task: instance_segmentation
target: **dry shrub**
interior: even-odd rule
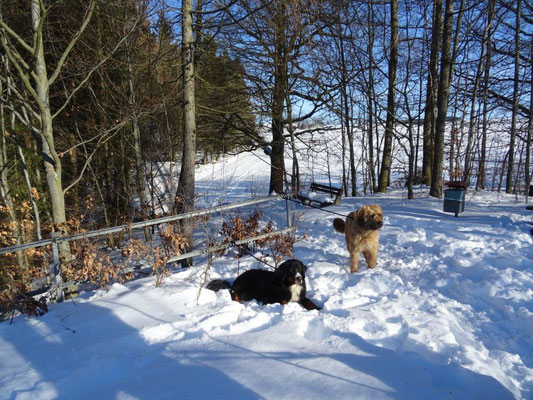
[[[121,273],[125,268],[141,261],[149,263],[152,268],[152,274],[156,276],[156,286],[160,285],[169,272],[167,260],[172,256],[181,254],[186,245],[186,239],[180,234],[174,232],[170,225],[160,231],[161,246],[156,246],[138,239],[131,239],[121,250],[122,260],[112,260],[108,249],[100,249],[87,240],[73,242],[72,248],[75,255],[72,262],[62,269],[65,278],[93,283],[101,287],[106,287],[114,281],[122,283],[134,277],[134,273]]]
[[[259,223],[261,215],[257,210],[249,217],[243,220],[240,216],[233,217],[230,223],[225,222],[222,224],[221,233],[225,238],[221,243],[226,244],[234,243],[239,240],[272,232],[276,229],[271,221],[267,222],[263,228],[259,228]],[[276,264],[281,261],[286,257],[293,257],[292,251],[294,244],[299,238],[292,234],[277,234],[252,242],[243,244],[236,246],[237,250],[236,258],[240,258],[249,253],[257,247],[270,249],[270,256],[271,256]],[[224,253],[223,249],[220,254]]]
[[[18,253],[8,253],[0,256],[0,320],[14,310],[31,315],[41,315],[47,311],[45,299],[36,300],[27,294],[30,290],[30,284],[33,280],[44,276],[46,272],[45,267],[50,259],[48,248],[33,248]],[[21,237],[31,237],[35,232],[35,224],[31,213],[32,209],[30,201],[22,201],[16,212],[18,219],[18,227]],[[16,224],[12,221],[0,219],[0,246],[5,247],[16,245],[17,241],[15,234]],[[0,205],[0,215],[8,215],[9,209],[4,206]]]
[[[45,297],[43,296],[38,300],[28,295],[29,287],[29,282],[31,279],[31,274],[29,270],[21,270],[18,265],[10,264],[12,265],[2,265],[0,276],[0,320],[7,316],[10,312],[17,311],[27,314],[29,316],[42,315],[48,311]]]
[[[251,216],[244,220],[239,216],[237,216],[232,219],[230,224],[223,222],[221,230],[221,234],[226,238],[221,242],[224,244],[234,243],[237,241],[250,237],[259,235],[267,232],[260,232],[258,229],[259,225],[260,213],[256,210]],[[241,257],[249,252],[251,243],[246,243],[241,245],[236,246],[237,250],[237,256]]]
[[[97,241],[86,238],[69,242],[72,255],[72,260],[68,262],[62,262],[61,267],[62,277],[64,281],[72,280],[92,283],[100,287],[106,287],[114,281],[123,282],[130,277],[121,275],[121,270],[123,266],[119,263],[113,263],[110,257],[109,251],[98,246]],[[82,225],[84,219],[86,215],[92,215],[95,206],[94,199],[90,196],[88,196],[85,203],[85,213],[78,218],[71,218],[62,226],[54,227],[64,232],[68,232],[72,234],[78,234],[88,232]]]
[[[165,276],[169,273],[167,260],[172,256],[181,254],[187,243],[183,235],[173,232],[172,225],[160,230],[161,245],[153,247],[152,244],[139,240],[131,239],[121,251],[122,257],[111,258],[110,250],[101,246],[97,240],[84,239],[70,242],[72,261],[60,263],[64,282],[70,280],[93,283],[98,287],[106,287],[113,282],[123,282],[134,277],[133,272],[123,273],[123,269],[141,261],[147,261],[152,268],[152,274],[156,275],[156,285],[160,286]],[[45,297],[37,300],[28,295],[31,283],[35,278],[43,277],[51,260],[50,248],[37,248],[24,251],[24,256],[29,267],[21,268],[18,263],[16,254],[3,255],[0,259],[0,319],[15,310],[31,315],[41,315],[47,311]],[[0,221],[0,245],[7,247],[17,243],[14,234],[15,224],[8,222]],[[73,218],[60,226],[48,227],[48,231],[58,230],[62,232],[81,233],[87,232],[82,226],[84,215],[79,218]],[[19,228],[25,232],[31,232],[35,230],[29,202],[23,203]],[[87,213],[91,213],[94,202],[89,198],[87,202]],[[5,211],[0,205],[0,212]]]
[[[297,240],[296,236],[292,234],[276,234],[260,240],[256,243],[261,247],[268,247],[276,265],[280,262],[286,257],[293,258],[293,252],[292,252],[294,244]],[[261,231],[264,233],[269,233],[273,231],[273,224],[269,221],[266,227]]]
[[[154,250],[153,261],[153,272],[156,276],[156,286],[159,286],[162,282],[164,277],[169,274],[169,265],[166,261],[171,257],[179,255],[186,249],[188,243],[185,237],[181,234],[174,231],[172,225],[168,225],[159,231],[162,244],[161,246],[157,246]]]
[[[71,250],[74,256],[71,262],[67,263],[62,263],[61,267],[63,280],[73,280],[93,283],[100,287],[107,287],[111,281],[117,281],[122,283],[125,279],[120,273],[122,265],[118,264],[112,262],[107,251],[103,251],[95,246],[95,243],[83,238],[82,240],[71,242]]]

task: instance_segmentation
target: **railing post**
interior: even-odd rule
[[[58,303],[63,302],[64,298],[64,294],[63,290],[61,286],[63,282],[61,274],[61,269],[59,253],[58,245],[56,239],[58,236],[56,232],[51,233],[52,242],[52,246],[53,266],[54,279],[56,286],[56,300]]]
[[[286,194],[285,198],[286,206],[287,225],[287,227],[291,227],[290,212],[290,205],[289,194]]]

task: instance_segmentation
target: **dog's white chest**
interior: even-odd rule
[[[294,284],[290,286],[291,299],[289,300],[292,302],[296,302],[300,301],[303,288],[301,285],[297,284]]]

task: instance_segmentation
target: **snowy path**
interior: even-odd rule
[[[222,203],[230,203],[257,196],[262,196],[268,190],[270,171],[268,156],[259,151],[252,153],[244,153],[228,158],[224,158],[220,161],[210,165],[202,166],[196,177],[197,183],[196,190],[199,197],[199,201],[197,207],[207,207]]]

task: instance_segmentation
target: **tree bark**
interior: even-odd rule
[[[293,122],[292,113],[292,106],[291,99],[289,93],[289,89],[286,92],[287,122],[291,142],[292,162],[291,189],[293,194],[297,194],[300,189],[300,180],[299,167],[296,144],[295,130]],[[285,74],[286,83],[285,84],[287,88],[289,87],[288,78],[288,74]]]
[[[515,67],[514,70],[513,99],[510,140],[508,157],[506,183],[506,193],[513,193],[514,156],[517,127],[517,122],[519,99],[520,60],[520,36],[521,16],[522,0],[517,0],[516,7],[515,45],[514,60]]]
[[[484,67],[483,88],[483,102],[482,121],[481,144],[481,151],[478,170],[478,178],[476,184],[476,190],[485,189],[486,173],[486,156],[487,140],[488,118],[488,99],[489,81],[492,57],[492,34],[491,30],[493,25],[495,10],[495,4],[496,0],[489,0],[488,17],[487,36],[485,45],[487,50]]]
[[[474,84],[471,102],[468,136],[467,145],[465,154],[464,175],[464,179],[468,187],[471,179],[471,157],[475,123],[475,115],[478,91],[482,76],[482,67],[485,56],[485,52],[487,45],[487,39],[490,33],[491,23],[491,13],[490,9],[491,5],[489,3],[489,19],[483,33],[482,42],[481,53],[474,79]]]
[[[442,0],[434,0],[433,7],[433,19],[432,34],[430,56],[428,71],[428,79],[426,93],[426,105],[424,118],[423,135],[423,152],[422,169],[423,181],[425,185],[430,186],[431,184],[432,173],[434,154],[434,146],[436,107],[435,101],[436,101],[438,86],[438,62],[442,39]]]
[[[375,192],[377,188],[374,156],[374,142],[373,138],[374,124],[373,99],[374,99],[374,70],[373,66],[374,62],[374,18],[373,6],[371,2],[369,5],[369,41],[368,45],[369,67],[368,94],[367,98],[368,102],[368,157],[372,189],[372,193]]]
[[[529,190],[531,183],[531,148],[532,144],[533,122],[533,57],[531,57],[530,61],[530,112],[528,122],[527,134],[526,149],[525,172],[525,179],[526,183],[525,192],[526,202],[528,198]],[[533,54],[533,40],[531,46],[531,54]]]
[[[148,209],[145,173],[145,169],[143,161],[141,143],[141,133],[139,123],[139,119],[137,115],[137,102],[136,91],[134,81],[133,69],[131,56],[132,46],[131,41],[129,41],[127,51],[128,75],[127,79],[130,93],[129,98],[130,105],[135,114],[132,119],[132,130],[135,165],[135,171],[137,194],[139,198],[141,213],[143,218],[147,218],[151,215]],[[145,240],[147,241],[151,240],[150,228],[146,227],[144,228]]]
[[[4,104],[0,101],[0,197],[6,208],[6,212],[13,226],[13,235],[16,240],[16,244],[22,244],[22,236],[19,222],[16,216],[13,200],[11,194],[11,190],[8,175],[8,167],[7,163],[8,159],[7,150],[7,146],[5,134],[6,130],[6,117],[4,108]],[[23,252],[17,252],[17,261],[21,269],[27,269],[28,265]],[[3,86],[0,80],[0,93],[3,93]]]
[[[186,213],[194,210],[195,181],[196,128],[195,93],[194,66],[194,53],[193,10],[193,0],[183,0],[182,5],[182,32],[183,50],[184,112],[184,129],[182,162],[178,187],[175,201],[175,205],[177,213]],[[181,220],[180,224],[182,233],[187,241],[186,251],[190,251],[193,247],[193,218]],[[184,266],[188,266],[192,265],[192,260],[190,259],[185,261]]]
[[[43,46],[43,23],[42,19],[45,10],[41,9],[41,3],[37,0],[32,0],[32,20],[35,37],[35,43],[36,51],[34,55],[35,59],[35,86],[41,121],[42,153],[47,182],[52,206],[52,215],[54,224],[58,230],[64,234],[67,234],[65,204],[65,200],[62,183],[62,167],[61,160],[56,151],[55,147],[52,114],[51,114],[49,94],[50,90],[50,84],[48,76]],[[62,259],[68,262],[71,258],[70,247],[68,242],[62,242],[59,246]]]
[[[435,149],[433,163],[430,196],[440,198],[442,197],[442,182],[444,149],[444,139],[448,104],[451,81],[451,72],[452,68],[451,51],[453,23],[454,0],[446,0],[446,8],[442,38],[442,45],[441,68],[439,79],[438,93],[437,98],[437,115],[435,127]]]
[[[350,117],[349,108],[349,101],[347,88],[348,84],[347,71],[345,56],[344,41],[342,31],[342,27],[339,13],[338,20],[339,48],[341,66],[341,102],[343,121],[346,131],[349,149],[349,164],[351,187],[351,196],[357,196],[356,185],[356,174],[355,163],[353,125]]]
[[[285,40],[286,42],[286,10],[283,1],[276,1],[276,11],[274,23],[274,84],[272,110],[272,143],[270,184],[269,193],[283,193],[283,185],[285,173],[284,152],[285,139],[283,134],[284,128],[284,121],[283,114],[286,95],[286,77],[287,65]]]
[[[394,131],[395,115],[395,110],[396,76],[398,60],[398,4],[397,0],[391,0],[391,45],[389,65],[389,76],[388,93],[387,110],[382,166],[380,172],[378,183],[378,192],[386,193],[390,178],[390,172],[392,161],[392,144]]]

